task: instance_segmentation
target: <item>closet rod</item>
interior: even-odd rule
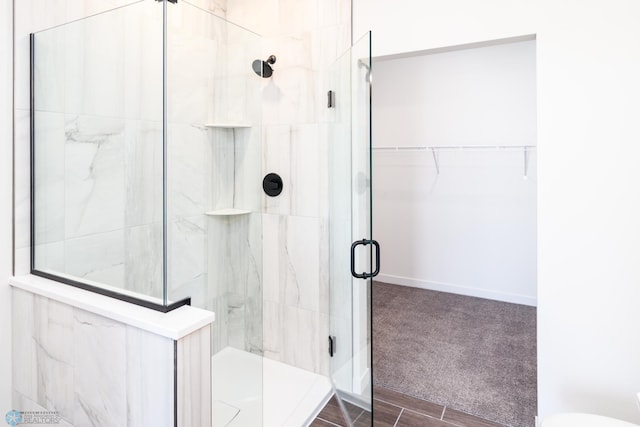
[[[510,151],[531,150],[535,150],[537,146],[531,145],[472,145],[468,146],[388,146],[372,147],[373,151],[436,151],[440,152],[451,151]]]

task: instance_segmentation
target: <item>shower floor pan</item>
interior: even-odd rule
[[[227,347],[212,357],[212,411],[213,427],[301,427],[309,425],[333,394],[331,383],[328,378],[317,374],[231,347]]]

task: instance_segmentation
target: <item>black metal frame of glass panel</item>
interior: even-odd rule
[[[30,37],[30,170],[30,227],[31,237],[30,241],[31,245],[30,250],[30,274],[62,283],[130,303],[150,309],[166,313],[182,306],[191,304],[190,297],[171,303],[161,304],[108,289],[49,273],[37,270],[35,266],[35,150],[35,95],[34,88],[35,66],[35,51],[34,46],[35,34],[31,32]],[[167,289],[163,288],[163,300],[167,301],[166,295]]]

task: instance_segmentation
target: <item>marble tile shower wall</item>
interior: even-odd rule
[[[254,105],[262,110],[262,130],[246,137],[249,144],[255,143],[255,136],[262,134],[262,172],[279,172],[285,181],[285,191],[277,198],[262,197],[262,214],[253,214],[236,222],[249,221],[250,228],[226,220],[232,232],[219,230],[225,222],[213,223],[201,214],[214,206],[221,195],[211,182],[200,179],[213,173],[206,160],[225,153],[215,153],[210,143],[211,131],[203,126],[221,111],[215,109],[222,103],[204,104],[221,82],[197,71],[210,65],[201,53],[215,51],[216,47],[184,39],[190,67],[178,60],[174,72],[186,73],[181,86],[168,89],[176,98],[169,112],[175,165],[183,165],[188,186],[177,177],[169,195],[171,202],[171,251],[179,256],[170,268],[171,281],[176,284],[173,295],[184,293],[216,305],[219,312],[240,310],[234,301],[211,301],[218,291],[210,284],[224,281],[206,275],[213,255],[225,251],[223,259],[238,259],[238,251],[244,251],[242,258],[256,266],[245,266],[246,287],[259,286],[261,274],[264,278],[264,355],[316,372],[328,373],[329,365],[325,349],[328,332],[328,264],[327,183],[328,179],[327,142],[329,114],[325,107],[326,97],[325,71],[351,44],[351,3],[346,0],[236,0],[229,4],[222,0],[191,0],[193,4],[263,35],[263,52],[255,54],[262,59],[273,53],[278,57],[273,78],[260,81],[260,98],[247,105],[229,103],[223,111],[236,113],[223,119],[232,121]],[[93,204],[89,200],[84,206],[94,212],[100,209],[99,194],[108,194],[111,180],[131,188],[120,200],[120,216],[110,217],[126,231],[93,232],[102,220],[72,215],[69,224],[75,235],[67,240],[63,251],[73,251],[97,267],[88,271],[70,269],[94,280],[141,284],[139,290],[147,292],[159,275],[156,259],[161,231],[151,219],[158,215],[156,181],[150,178],[159,173],[158,153],[151,143],[160,131],[155,121],[156,111],[126,100],[123,107],[141,111],[141,117],[114,115],[98,121],[91,113],[62,116],[43,110],[42,120],[62,132],[94,143],[68,142],[75,158],[95,156],[105,178],[94,178],[91,191],[74,171],[51,169],[52,182],[60,182],[60,174],[70,172],[69,180],[77,186],[69,200],[93,194]],[[129,0],[27,0],[16,3],[16,154],[17,188],[16,274],[29,272],[29,112],[28,33],[133,2]],[[51,209],[43,230],[43,245],[36,250],[44,252],[54,267],[61,263],[62,248],[53,223],[60,223],[59,209]],[[142,89],[151,86],[150,72],[139,71],[138,80],[126,80],[122,87],[132,97],[154,103],[160,91]],[[229,328],[222,328],[223,318],[214,327],[229,331],[245,328],[244,344],[258,346],[259,327],[241,325],[248,317],[228,316]],[[213,245],[206,233],[237,237],[243,226],[251,234],[234,240],[239,247]],[[228,281],[236,281],[239,269],[216,270],[217,275],[226,275]],[[230,83],[227,75],[226,90],[243,94],[243,82]],[[261,306],[260,301],[249,301],[243,311]],[[94,81],[95,90],[108,90],[101,81]],[[114,162],[118,158],[130,157],[132,164]],[[255,239],[262,224],[264,242]],[[136,197],[144,197],[149,202],[132,204]],[[115,212],[116,206],[102,206]],[[252,315],[261,315],[258,307]]]
[[[83,37],[69,38],[69,47],[63,54],[46,59],[49,80],[41,82],[50,95],[42,106],[42,115],[37,119],[47,123],[47,129],[52,132],[64,133],[67,122],[70,127],[80,114],[93,115],[104,111],[107,106],[103,104],[86,105],[86,100],[114,89],[123,89],[128,95],[119,112],[109,117],[127,119],[120,122],[111,137],[125,139],[125,148],[134,149],[138,167],[128,167],[124,173],[127,182],[132,182],[141,195],[154,198],[157,182],[150,178],[158,172],[142,173],[157,164],[155,158],[157,154],[150,141],[155,141],[160,131],[156,123],[161,113],[149,106],[161,107],[161,92],[158,88],[159,81],[149,69],[132,70],[124,68],[123,74],[130,75],[135,71],[137,78],[121,81],[115,88],[98,79],[88,82],[86,93],[65,93],[66,82],[70,82],[94,60],[96,65],[103,63],[105,72],[118,72],[118,65],[111,62],[108,48],[114,44],[107,44],[104,51],[86,52],[87,56],[80,55],[81,51],[75,51],[83,42]],[[26,0],[15,3],[15,111],[16,211],[15,274],[25,274],[29,272],[30,259],[29,142],[29,33],[40,31],[137,2],[136,0]],[[129,56],[122,59],[128,65],[135,64],[131,59],[138,58],[139,67],[156,61],[148,55],[155,55],[153,44],[145,43],[144,36],[150,34],[143,25],[127,25],[121,25],[104,28],[117,42],[126,38]],[[50,260],[51,267],[63,268],[63,244],[53,231],[43,241],[37,251]],[[45,221],[45,230],[53,230],[58,223],[58,233],[64,231],[62,219],[65,197],[56,197],[52,191],[50,199],[45,201],[52,216]],[[127,230],[138,243],[137,248],[145,253],[156,246],[151,243],[159,231],[153,227]],[[151,217],[156,217],[155,204],[138,203],[134,206],[129,203],[131,209],[127,213],[132,221],[143,224]],[[197,6],[215,13],[224,13],[224,0],[191,0]],[[96,276],[122,277],[122,273],[107,265],[96,269]],[[95,129],[83,127],[88,140],[94,139],[105,130],[94,122]],[[62,106],[83,106],[83,111],[75,110],[76,116],[64,117]],[[60,168],[50,171],[56,186],[60,184]],[[119,260],[136,258],[136,251],[119,256]],[[100,68],[95,68],[84,76],[100,76]],[[90,155],[92,144],[87,144],[82,155]],[[62,60],[75,55],[76,64]],[[65,164],[58,158],[53,157],[50,163]],[[147,279],[141,290],[155,282]],[[139,272],[131,271],[132,281],[140,282],[134,278]],[[132,143],[136,138],[142,140],[141,144]],[[118,240],[123,241],[128,237],[122,235]],[[129,192],[130,201],[136,196]],[[128,114],[122,114],[126,106]],[[137,118],[133,111],[139,111]]]
[[[157,297],[161,297],[162,221],[162,82],[161,9],[156,2],[144,2],[82,22],[52,30],[36,38],[36,81],[39,88],[36,107],[38,171],[36,186],[39,206],[36,231],[38,268],[68,274]],[[177,68],[169,70],[184,77],[169,92],[173,97],[169,115],[169,149],[171,171],[169,192],[171,253],[170,280],[178,297],[206,283],[205,221],[203,215],[208,203],[210,165],[207,159],[210,148],[208,132],[204,125],[211,96],[211,53],[216,48],[209,43],[183,42],[194,33],[190,31],[185,38],[174,38],[170,58]],[[23,172],[17,178],[17,274],[29,271],[29,143],[28,34],[135,1],[32,1],[20,2],[16,9],[16,45],[18,74],[16,84],[16,160]],[[223,11],[219,1],[201,0],[193,2],[206,10]],[[213,31],[201,25],[195,25],[196,32]],[[49,56],[53,46],[65,46]],[[188,68],[179,66],[188,57]],[[181,18],[173,14],[173,23]]]
[[[171,8],[169,16],[169,78],[168,97],[170,128],[177,133],[170,140],[169,180],[172,188],[169,201],[172,223],[169,236],[171,297],[190,296],[194,305],[216,311],[211,349],[215,352],[227,346],[258,353],[262,353],[262,220],[260,198],[261,164],[260,115],[261,105],[257,102],[259,78],[251,71],[251,61],[260,55],[260,41],[257,35],[206,13],[186,2]],[[227,208],[247,209],[251,214],[236,216],[205,216],[204,212]],[[223,128],[233,124],[252,125],[248,128]]]
[[[323,374],[329,373],[329,360],[326,349],[326,338],[329,334],[328,195],[328,124],[332,117],[326,107],[326,76],[328,68],[351,44],[351,2],[347,0],[235,0],[227,4],[227,18],[262,35],[264,39],[263,60],[271,54],[278,56],[273,77],[264,80],[262,88],[263,154],[263,171],[280,173],[284,182],[283,192],[276,198],[263,197],[264,356]]]
[[[37,38],[38,87],[43,89],[38,97],[36,120],[39,162],[36,186],[38,196],[36,257],[39,269],[60,272],[154,296],[161,297],[162,251],[162,85],[160,5],[151,0],[89,20],[90,24],[74,23]],[[249,58],[259,57],[257,36],[227,25],[203,11],[225,16],[225,3],[219,0],[191,0],[169,8],[168,57],[168,132],[169,298],[174,299],[191,296],[194,305],[218,311],[215,334],[217,346],[233,345],[240,348],[261,350],[262,302],[247,295],[261,295],[261,236],[260,191],[256,183],[261,179],[260,134],[258,130],[212,130],[206,123],[251,122],[262,107],[259,102],[246,102],[248,92],[256,93],[246,80],[260,81],[251,71]],[[25,72],[17,76],[16,142],[17,180],[17,273],[29,273],[29,57],[28,34],[136,1],[23,1],[16,7],[18,68]],[[234,206],[259,212],[239,221],[206,218],[204,211]],[[47,56],[53,46],[65,45],[63,51]]]

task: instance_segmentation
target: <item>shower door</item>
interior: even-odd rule
[[[372,389],[371,281],[379,264],[379,250],[376,242],[372,240],[371,131],[371,39],[368,33],[356,43],[333,66],[330,73],[330,91],[327,99],[330,114],[329,137],[329,162],[330,171],[329,194],[330,335],[327,341],[331,358],[331,376],[340,400],[357,406],[348,410],[351,424],[371,425]]]

